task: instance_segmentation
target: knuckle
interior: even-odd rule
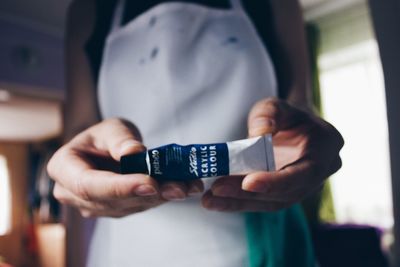
[[[279,114],[280,110],[278,102],[275,101],[277,100],[270,100],[272,101],[265,102],[264,105],[264,109],[268,114],[269,116],[273,117],[277,117]]]
[[[342,162],[341,158],[339,157],[337,157],[333,163],[333,164],[330,175],[337,172],[340,168],[341,169],[343,163]]]
[[[344,145],[345,143],[345,141],[342,135],[341,134],[332,124],[328,123],[327,124],[327,128],[326,129],[328,138],[333,142],[331,143],[338,148],[339,151]]]
[[[116,206],[112,203],[108,202],[91,202],[92,207],[94,210],[101,211],[114,210]]]
[[[62,147],[56,151],[50,159],[48,163],[47,162],[46,170],[48,174],[51,178],[55,178],[57,176],[57,172],[58,166],[65,156],[66,154],[66,150],[64,145],[63,147]]]
[[[64,204],[65,204],[66,200],[65,196],[62,193],[58,185],[56,183],[56,185],[53,190],[53,196],[60,202]]]
[[[121,186],[118,186],[118,183],[115,183],[111,188],[110,186],[110,191],[109,193],[110,197],[116,199],[120,199],[126,197],[126,188],[122,188]],[[134,190],[129,190],[132,191]]]
[[[113,118],[111,118],[106,120],[106,122],[120,127],[124,127],[127,128],[132,131],[136,135],[138,135],[139,132],[137,127],[130,121],[126,119],[117,117]]]
[[[91,198],[88,192],[88,190],[86,186],[85,185],[85,179],[82,178],[82,176],[75,179],[75,191],[77,196],[82,199],[87,201],[91,201]]]
[[[340,150],[345,145],[345,141],[342,135],[337,131],[337,141],[339,149]]]
[[[102,123],[105,124],[118,124],[118,125],[122,123],[123,123],[124,120],[120,118],[116,117],[112,118],[110,118],[103,121]]]
[[[126,127],[129,128],[136,128],[134,124],[128,120],[123,118],[116,118],[119,124],[121,124]]]
[[[282,101],[280,100],[276,97],[270,97],[266,98],[260,101],[263,102],[264,104],[273,105],[277,105]]]
[[[126,124],[127,123],[123,120],[119,118],[108,118],[110,119],[103,120],[100,124],[99,126],[104,130],[104,129],[112,134],[120,133],[121,129],[125,128]]]

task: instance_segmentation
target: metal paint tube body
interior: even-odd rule
[[[145,152],[125,156],[121,158],[121,173],[125,174],[132,173],[141,173],[148,174],[159,181],[174,180],[185,181],[213,177],[231,175],[243,175],[257,171],[273,171],[275,168],[271,134],[259,137],[224,143],[208,144],[193,144],[184,146],[175,144],[171,144],[152,149]]]

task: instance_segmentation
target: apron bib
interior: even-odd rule
[[[222,142],[242,139],[247,136],[247,116],[254,103],[263,98],[277,95],[276,79],[271,59],[238,0],[231,0],[232,9],[216,9],[189,3],[170,2],[157,5],[124,26],[120,26],[124,4],[121,0],[116,8],[111,31],[106,41],[98,86],[98,100],[102,118],[121,117],[131,121],[139,128],[145,145],[150,148],[174,142],[179,144]],[[240,267],[247,266],[251,255],[251,266],[261,266],[267,259],[282,258],[263,254],[277,252],[262,250],[264,240],[257,240],[246,226],[243,214],[212,212],[201,207],[200,198],[196,197],[182,202],[170,202],[145,212],[119,219],[101,218],[97,222],[90,248],[89,266],[181,266]],[[247,216],[247,225],[264,220],[262,229],[267,225],[271,230],[267,237],[272,243],[282,238],[286,220],[280,219],[279,223],[269,224],[270,219],[254,218],[255,214]],[[275,222],[280,215],[271,212],[268,216]],[[285,241],[278,241],[284,245],[277,245],[277,250],[285,250]],[[251,241],[249,254],[247,250],[247,237]],[[209,179],[204,181],[208,188],[213,181]],[[270,235],[280,229],[275,236]],[[279,214],[289,213],[284,211]]]

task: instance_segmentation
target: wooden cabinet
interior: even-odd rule
[[[28,176],[28,147],[26,144],[18,143],[0,143],[0,154],[6,158],[8,169],[11,193],[11,230],[6,236],[0,236],[0,255],[6,259],[10,263],[15,266],[27,266],[29,259],[24,248],[24,243],[26,240],[26,230],[29,222],[27,214],[28,196],[27,192]]]

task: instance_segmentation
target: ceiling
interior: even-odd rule
[[[0,17],[18,21],[28,23],[32,26],[37,26],[47,31],[56,34],[62,34],[66,11],[68,6],[72,0],[36,0],[32,1],[22,0],[0,0]],[[309,10],[326,2],[338,1],[340,0],[300,0],[305,10]]]
[[[0,0],[0,17],[12,20],[18,20],[18,22],[33,24],[37,24],[32,26],[37,26],[51,32],[56,33],[61,33],[64,26],[64,20],[67,8],[71,1],[72,0],[36,0],[32,1],[20,0]]]

